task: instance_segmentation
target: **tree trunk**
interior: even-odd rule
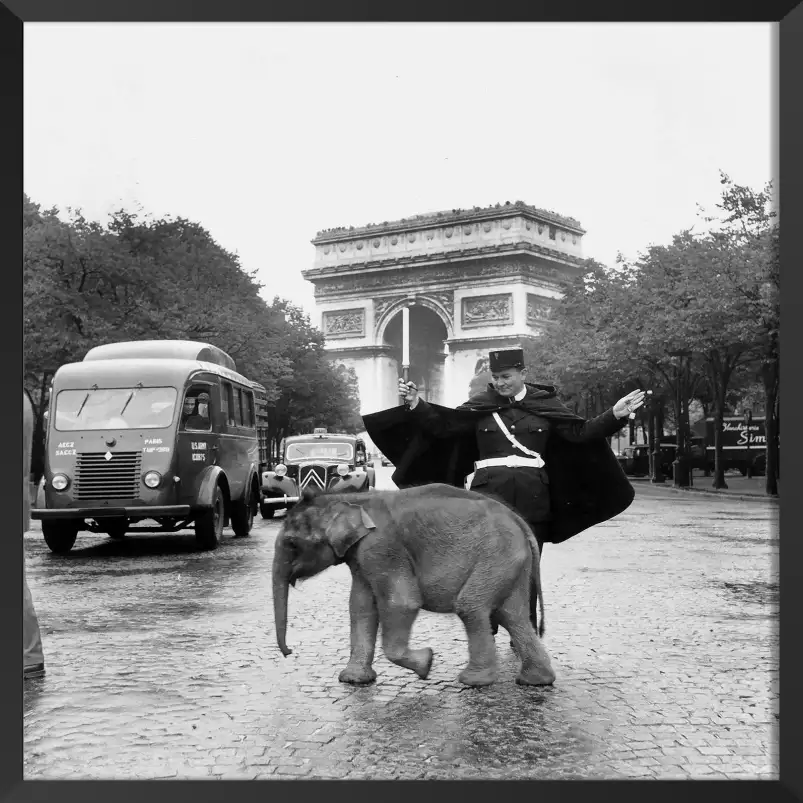
[[[762,377],[765,394],[765,417],[766,451],[765,491],[767,495],[778,496],[778,477],[777,472],[779,451],[778,446],[778,423],[776,413],[776,404],[778,399],[779,373],[779,366],[777,357],[762,363]]]
[[[655,400],[656,407],[652,430],[650,436],[650,447],[651,475],[653,483],[662,483],[666,481],[660,464],[660,444],[662,439],[664,423],[664,404],[662,399],[661,401]]]
[[[728,489],[724,474],[722,437],[727,389],[731,371],[729,366],[723,365],[719,355],[714,353],[708,363],[709,372],[714,400],[714,475],[712,486],[716,489]]]

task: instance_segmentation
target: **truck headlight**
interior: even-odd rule
[[[286,475],[287,469],[286,465],[282,464],[278,464],[274,470],[278,477],[282,477]]]
[[[346,464],[339,464],[337,467],[337,473],[341,476],[345,476],[349,471],[349,466]]]
[[[63,491],[68,487],[70,480],[66,475],[62,474],[57,474],[52,477],[51,481],[51,485],[55,490],[59,491]]]
[[[160,473],[155,471],[149,471],[144,475],[143,480],[144,483],[148,488],[153,489],[157,488],[161,482],[162,478]]]

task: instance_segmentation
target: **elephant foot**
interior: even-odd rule
[[[477,687],[491,685],[497,680],[498,672],[496,668],[473,670],[468,668],[461,671],[458,677],[459,682],[469,686]]]
[[[426,679],[430,672],[434,657],[434,651],[430,648],[410,651],[409,665],[412,670],[416,672],[421,679]]]
[[[370,667],[359,666],[353,667],[348,665],[339,675],[339,681],[345,683],[361,685],[373,683],[376,679],[377,675],[375,671]]]
[[[544,667],[531,667],[525,670],[524,667],[516,678],[516,683],[520,685],[539,686],[552,685],[556,678],[555,671],[549,666]]]

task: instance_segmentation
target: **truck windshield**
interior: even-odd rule
[[[167,387],[64,390],[57,395],[55,415],[55,429],[60,431],[119,429],[151,429],[168,427],[172,424],[177,398],[177,389]]]
[[[286,461],[292,461],[316,459],[350,461],[352,457],[353,449],[351,444],[327,442],[313,442],[289,444],[286,449]]]

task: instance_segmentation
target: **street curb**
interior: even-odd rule
[[[764,502],[776,503],[780,502],[780,496],[776,497],[754,494],[741,494],[732,492],[713,489],[702,489],[693,487],[689,488],[679,488],[672,485],[664,485],[651,482],[645,479],[640,481],[640,484],[644,484],[650,487],[670,491],[676,493],[684,493],[701,494],[748,501],[753,500]]]

